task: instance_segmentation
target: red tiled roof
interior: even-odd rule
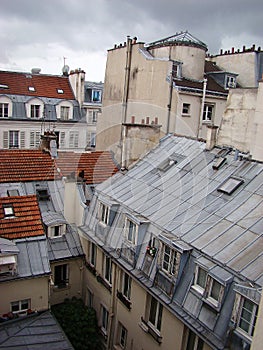
[[[25,95],[29,96],[42,97],[74,100],[75,98],[68,77],[62,76],[48,75],[38,74],[24,73],[14,72],[0,71],[0,94]],[[36,91],[29,91],[28,88],[30,87],[34,87]],[[63,94],[58,93],[57,89],[63,90]],[[1,88],[1,84],[9,87],[7,88]]]
[[[42,223],[40,211],[36,195],[29,195],[26,196],[0,197],[0,237],[8,239],[15,239],[36,236],[45,235],[44,229]],[[3,205],[12,205],[14,213],[14,217],[5,217],[3,207]]]
[[[73,173],[76,177],[82,169],[84,172],[84,177],[87,181],[88,184],[96,184],[104,181],[118,171],[118,169],[111,156],[110,152],[99,151],[88,153],[62,152],[58,152],[58,158],[53,160],[48,153],[44,153],[39,150],[23,150],[0,150],[0,182],[19,182],[49,180],[59,179],[63,176],[68,176]]]

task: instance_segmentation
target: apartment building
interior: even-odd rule
[[[162,139],[159,145],[126,172],[118,174],[98,186],[85,216],[84,224],[78,229],[87,261],[85,273],[85,301],[96,309],[107,349],[215,349],[249,349],[253,338],[262,287],[262,181],[263,169],[261,163],[240,157],[229,147],[215,147],[210,151],[206,150],[206,144],[192,139],[170,135]]]

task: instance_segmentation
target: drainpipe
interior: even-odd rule
[[[114,336],[115,331],[115,327],[117,310],[116,304],[117,305],[116,301],[117,289],[117,285],[119,278],[119,269],[118,269],[116,264],[112,262],[113,271],[111,272],[113,273],[112,290],[111,295],[110,310],[109,317],[110,315],[109,334],[108,341],[107,343],[108,349],[113,349],[114,339],[113,334]]]
[[[201,108],[199,120],[198,125],[197,135],[197,139],[199,138],[202,130],[202,124],[204,108],[206,93],[207,84],[207,80],[208,79],[204,78],[203,83],[203,91],[201,103]]]
[[[129,91],[130,73],[131,65],[132,45],[132,39],[128,36],[127,35],[126,56],[125,77],[124,83],[124,87],[122,103],[122,116],[121,137],[121,168],[125,169],[126,168],[125,149],[124,144],[125,140],[124,135],[125,137],[125,128],[123,124],[126,123],[127,119],[127,108]]]
[[[169,134],[170,125],[171,107],[172,102],[173,84],[173,61],[171,59],[171,46],[169,49],[169,60],[171,63],[172,64],[170,73],[170,77],[169,94],[169,98],[167,108],[168,106],[167,120],[167,124],[166,133]]]

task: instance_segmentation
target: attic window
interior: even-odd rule
[[[4,216],[6,217],[10,217],[14,216],[14,209],[12,205],[13,204],[5,204],[4,206],[3,204]]]
[[[234,177],[230,177],[222,184],[220,186],[217,190],[220,192],[227,193],[225,194],[231,195],[240,185],[244,183],[244,180],[240,178]]]
[[[36,91],[34,87],[33,86],[29,86],[28,89],[30,92],[35,92]]]
[[[9,88],[8,85],[4,84],[0,84],[0,88],[3,89],[8,89]]]
[[[19,192],[18,189],[9,189],[11,190],[7,190],[7,194],[9,197],[12,196],[19,196]]]
[[[236,86],[236,77],[228,75],[226,77],[226,86],[227,90],[229,88],[235,88]]]
[[[225,157],[220,157],[213,163],[212,168],[215,170],[217,170],[226,162],[227,158]]]
[[[63,94],[64,92],[64,90],[62,89],[57,89],[57,93],[59,94]]]
[[[48,190],[46,189],[37,189],[36,192],[38,199],[39,200],[48,200],[49,198]]]

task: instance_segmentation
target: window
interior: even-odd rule
[[[86,302],[87,307],[93,308],[93,302],[94,296],[93,292],[89,289],[87,287]]]
[[[9,148],[19,148],[19,131],[9,131]]]
[[[72,148],[78,148],[78,139],[79,135],[77,131],[70,131],[69,136],[69,147]]]
[[[35,92],[36,91],[34,87],[33,86],[29,86],[28,89],[30,92]]]
[[[97,117],[98,111],[90,111],[92,110],[88,111],[88,123],[92,123],[93,124],[97,122]]]
[[[120,322],[118,325],[118,337],[117,344],[123,349],[125,349],[127,341],[127,330]]]
[[[12,205],[13,204],[5,204],[3,205],[4,217],[13,217],[14,215],[14,209]]]
[[[59,237],[63,235],[63,233],[64,235],[66,230],[66,226],[67,225],[64,224],[60,225],[52,226],[48,227],[48,236],[52,238],[53,237]]]
[[[63,120],[69,120],[70,118],[70,107],[66,106],[61,106],[60,109],[60,118]]]
[[[186,114],[189,115],[190,113],[190,104],[188,103],[183,103],[182,112],[182,114]]]
[[[243,297],[241,301],[240,315],[239,316],[237,325],[239,329],[243,331],[250,336],[253,336],[254,331],[257,318],[258,307],[256,304],[249,300]]]
[[[40,105],[33,105],[33,103],[30,107],[30,117],[33,118],[40,118]]]
[[[225,87],[226,89],[231,88],[235,88],[236,86],[236,77],[234,76],[226,75],[226,83]]]
[[[133,245],[137,244],[137,235],[138,227],[135,223],[128,219],[126,219],[126,237],[129,243],[131,243]]]
[[[105,336],[106,335],[107,335],[108,322],[109,314],[108,310],[102,305],[101,306],[101,329]]]
[[[225,194],[231,195],[240,185],[244,183],[244,180],[240,178],[234,177],[230,177],[222,184],[220,186],[217,190],[220,192],[227,193]]]
[[[7,118],[8,116],[8,108],[9,104],[7,103],[0,103],[0,118]]]
[[[65,288],[68,284],[68,265],[66,264],[61,264],[63,265],[58,265],[54,267],[54,285],[59,288]]]
[[[131,292],[131,278],[127,273],[123,272],[121,278],[121,290],[123,295],[129,300],[130,300]]]
[[[202,268],[201,267],[197,267],[197,269],[195,279],[195,285],[196,285],[202,290],[200,291],[204,291],[206,286],[207,280],[207,271],[206,271]]]
[[[110,211],[108,206],[102,203],[100,203],[99,212],[99,217],[100,221],[107,225],[108,225],[109,219],[109,215]]]
[[[25,300],[11,302],[11,312],[16,313],[18,313],[26,311],[29,309],[30,309],[31,300],[29,299],[23,299]]]
[[[59,94],[63,94],[64,92],[64,90],[62,89],[57,89],[57,93]]]
[[[36,189],[36,194],[39,201],[45,200],[49,200],[50,196],[47,189]]]
[[[211,121],[213,116],[214,107],[215,106],[210,104],[206,104],[204,105],[203,116],[203,121]]]
[[[95,102],[101,102],[101,91],[99,90],[92,90],[92,101]]]
[[[92,242],[90,242],[89,256],[90,264],[95,267],[96,265],[96,256],[97,252],[96,248],[97,249],[95,244]]]
[[[203,348],[203,344],[204,344],[203,340],[199,338],[196,334],[189,329],[188,334],[186,350],[202,350]]]
[[[177,254],[175,250],[170,248],[168,245],[163,245],[162,256],[162,270],[170,275],[175,275],[176,271],[176,262]]]
[[[150,305],[149,318],[149,322],[153,327],[159,331],[161,331],[162,314],[163,306],[153,297],[151,297]]]
[[[104,255],[104,278],[111,286],[112,282],[112,262],[110,258]]]
[[[40,143],[40,132],[38,131],[30,131],[30,148],[38,148]]]
[[[177,62],[173,62],[172,71],[172,77],[175,78],[181,78],[182,76],[182,64]]]

